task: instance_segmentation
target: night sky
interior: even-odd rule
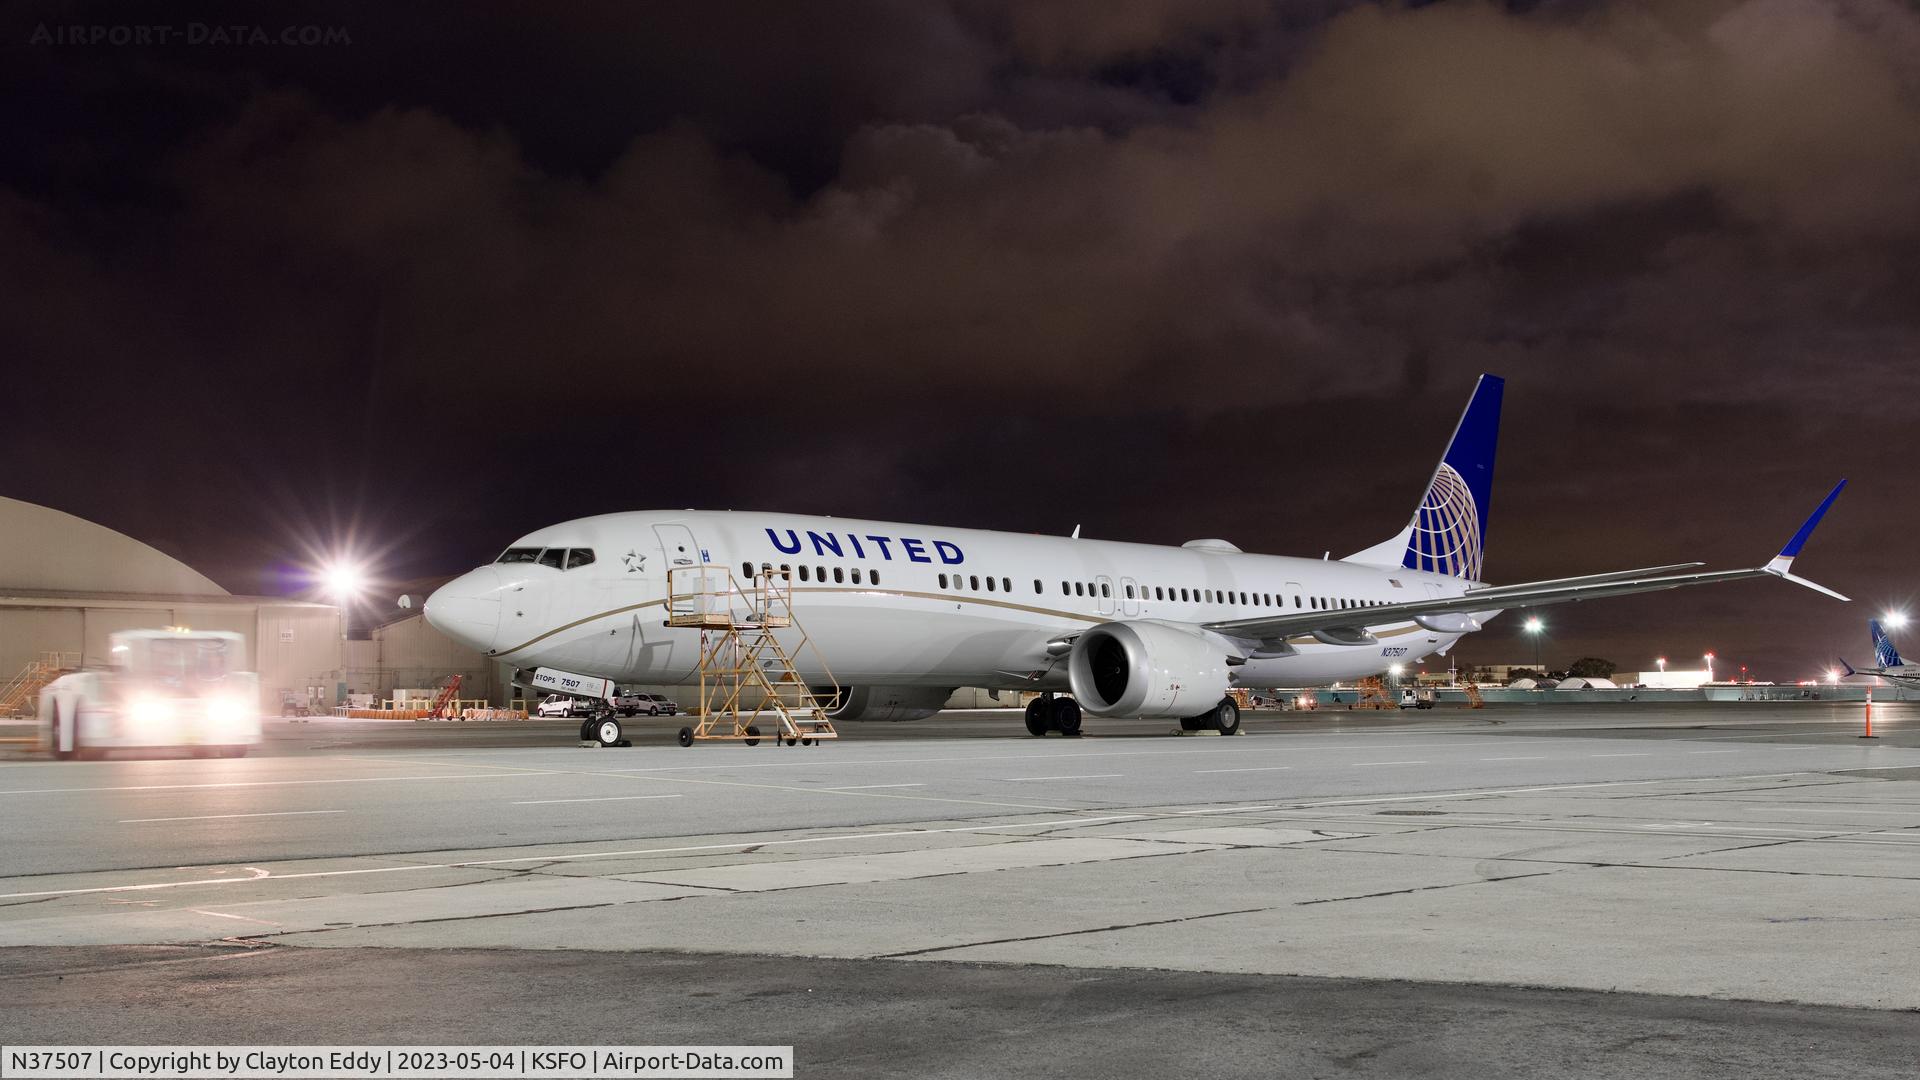
[[[1405,522],[1478,372],[1509,379],[1488,546],[1487,576],[1506,582],[1699,559],[1721,568],[1764,562],[1838,478],[1853,481],[1795,569],[1857,598],[1848,606],[1772,581],[1547,609],[1549,663],[1595,654],[1634,669],[1705,652],[1784,680],[1867,655],[1865,619],[1920,600],[1915,430],[1920,414],[1920,9],[1901,0],[1596,3],[1087,2],[228,5],[56,5],[28,1],[0,15],[0,341],[5,367],[0,493],[66,510],[153,543],[239,592],[283,592],[308,552],[355,544],[393,582],[450,574],[491,558],[521,531],[588,513],[666,507],[773,509],[1173,543],[1218,535],[1252,551],[1338,557],[1389,536]],[[337,28],[350,40],[311,45],[205,40],[229,25]],[[1468,663],[1532,659],[1512,615],[1461,646]],[[171,25],[168,43],[90,43],[87,28]]]

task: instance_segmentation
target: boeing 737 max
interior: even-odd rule
[[[1232,732],[1240,721],[1229,688],[1323,684],[1365,676],[1446,651],[1501,611],[1765,576],[1779,577],[1845,599],[1791,573],[1791,562],[1846,483],[1837,485],[1775,558],[1761,567],[1707,572],[1690,563],[1501,586],[1481,582],[1503,381],[1483,375],[1408,525],[1390,539],[1337,561],[1248,554],[1222,539],[1195,540],[1177,547],[756,512],[644,511],[589,517],[543,528],[514,541],[498,559],[433,592],[424,612],[433,626],[495,658],[525,668],[547,667],[641,685],[683,685],[696,677],[700,630],[666,626],[667,571],[685,567],[735,568],[745,581],[765,567],[790,574],[794,613],[818,652],[797,657],[804,677],[825,682],[829,671],[843,688],[833,719],[914,719],[933,714],[958,686],[1047,692],[1029,713],[1029,730],[1078,733],[1082,709],[1096,716],[1170,718]]]

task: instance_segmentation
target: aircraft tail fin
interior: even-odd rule
[[[1487,521],[1504,383],[1500,376],[1482,374],[1409,524],[1391,539],[1347,557],[1347,561],[1428,571],[1478,582],[1483,572]]]
[[[1883,669],[1903,666],[1903,662],[1897,650],[1889,638],[1878,620],[1870,620],[1869,624],[1875,652],[1876,662]]]

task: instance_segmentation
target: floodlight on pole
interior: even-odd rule
[[[1904,611],[1887,611],[1882,620],[1887,629],[1903,629],[1909,621],[1908,616]]]
[[[1528,617],[1522,628],[1533,638],[1535,649],[1535,669],[1538,670],[1541,666],[1541,635],[1544,629],[1544,623],[1538,616]]]
[[[347,603],[359,598],[367,586],[367,578],[363,569],[353,563],[343,560],[331,563],[322,568],[319,578],[323,591],[338,602]]]

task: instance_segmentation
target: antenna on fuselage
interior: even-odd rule
[[[1077,523],[1070,535],[1071,538],[1077,539],[1080,537],[1081,525]]]

